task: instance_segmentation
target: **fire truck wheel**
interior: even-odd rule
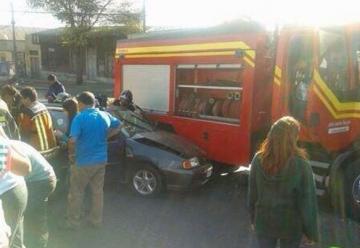
[[[345,175],[345,180],[344,184],[345,188],[345,206],[346,212],[348,216],[355,220],[360,221],[360,159],[356,159],[358,160],[353,161],[346,170]]]
[[[132,190],[137,194],[143,197],[153,197],[159,194],[163,189],[163,183],[162,178],[158,170],[153,167],[149,165],[138,165],[131,169],[130,174],[130,178],[129,183]]]

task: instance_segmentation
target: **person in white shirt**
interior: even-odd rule
[[[31,170],[31,165],[29,159],[12,148],[2,128],[0,128],[0,197],[4,211],[6,223],[11,227],[11,233],[9,245],[10,248],[23,248],[23,217],[27,202],[27,189],[23,176],[27,175]]]

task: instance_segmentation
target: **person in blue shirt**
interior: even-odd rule
[[[102,227],[103,197],[103,190],[105,170],[105,166],[107,163],[107,139],[118,131],[120,125],[120,121],[108,113],[95,108],[96,99],[93,93],[87,91],[82,93],[77,97],[80,113],[74,117],[71,126],[69,144],[69,159],[71,163],[70,174],[70,187],[68,196],[67,215],[67,219],[64,228],[77,229],[80,225],[81,208],[85,189],[89,185],[91,194],[91,204],[89,214],[87,218],[88,224],[94,227]]]
[[[24,177],[28,190],[28,199],[27,206],[24,217],[25,235],[25,245],[29,248],[43,248],[47,247],[48,239],[49,236],[47,218],[47,208],[49,195],[55,190],[57,179],[53,168],[45,158],[34,148],[26,143],[19,141],[11,140],[10,145],[15,149],[22,153],[30,162],[32,170],[28,175]]]
[[[49,88],[45,96],[48,100],[49,103],[53,102],[56,98],[56,96],[60,93],[65,93],[65,89],[64,85],[60,82],[58,81],[57,77],[53,74],[49,74],[48,76],[48,80],[50,84]]]

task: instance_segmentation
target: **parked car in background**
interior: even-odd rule
[[[205,159],[204,152],[198,147],[178,135],[169,132],[158,130],[155,125],[139,114],[129,111],[117,111],[111,113],[121,120],[122,124],[120,132],[109,140],[108,147],[109,166],[106,169],[119,174],[119,180],[124,183],[127,183],[134,192],[145,197],[153,196],[161,192],[166,189],[173,190],[184,190],[203,185],[208,181],[212,174],[213,168],[209,161]],[[60,107],[48,106],[49,110],[52,116],[55,128],[64,131],[67,129],[67,117]]]

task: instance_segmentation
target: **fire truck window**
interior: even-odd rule
[[[350,86],[350,90],[351,94],[349,94],[349,96],[347,100],[352,101],[360,101],[360,33],[354,33],[352,39],[352,50],[351,48],[352,56],[352,68],[354,76],[354,81],[352,85]]]
[[[320,35],[320,48],[319,65],[319,69],[321,76],[324,81],[340,101],[345,101],[349,98],[350,90],[350,83],[348,79],[348,60],[346,43],[343,35],[339,33],[321,32]]]
[[[307,36],[293,36],[290,40],[288,54],[288,72],[289,94],[289,110],[291,114],[295,117],[300,120],[304,120],[307,101],[307,97],[308,89],[311,79],[312,67],[312,46],[311,37]]]

